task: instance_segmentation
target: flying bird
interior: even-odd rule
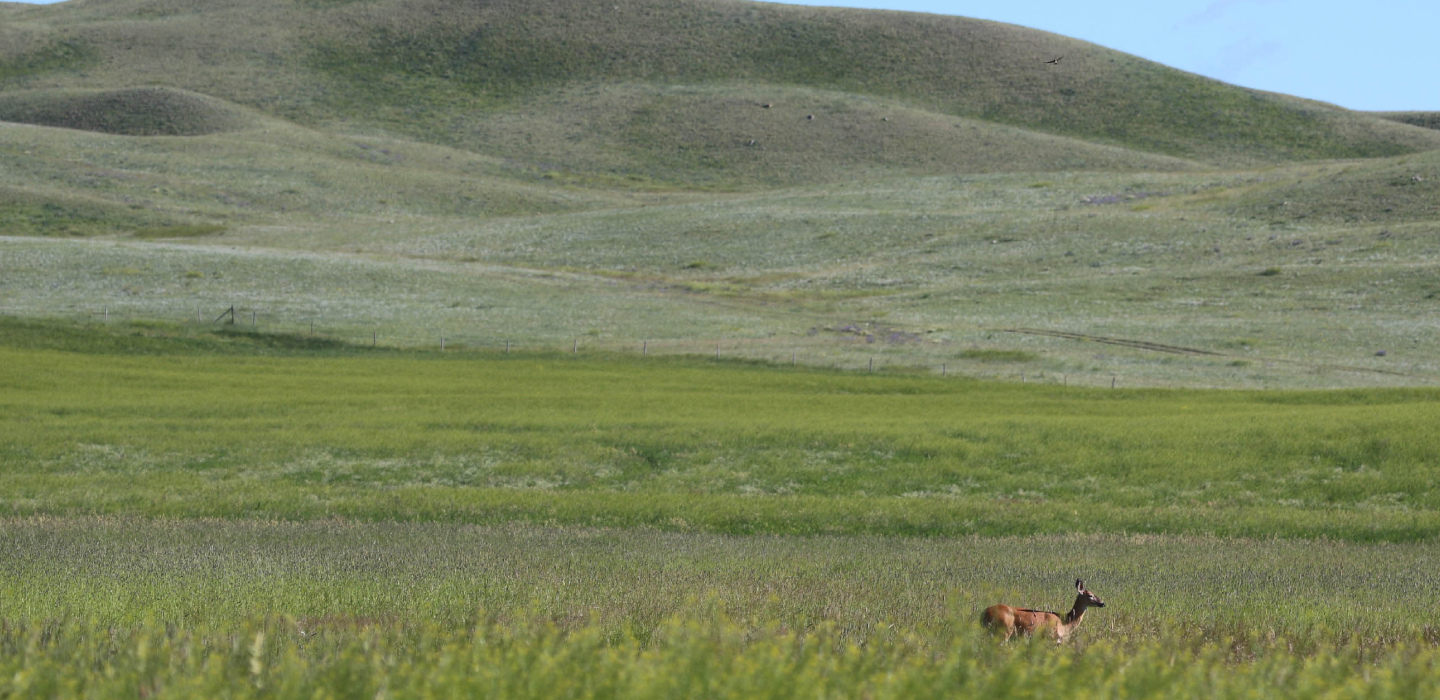
[[[1060,56],[1048,61],[1045,61],[1046,64],[1053,65],[1058,65],[1064,57],[1063,55]]]

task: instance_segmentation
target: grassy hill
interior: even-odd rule
[[[16,91],[0,93],[0,121],[136,136],[194,136],[241,129],[249,120],[244,112],[212,98],[169,88],[128,88],[115,90],[58,90]]]
[[[998,23],[922,14],[782,6],[736,0],[632,1],[598,4],[570,0],[468,3],[434,0],[205,2],[198,0],[108,0],[8,12],[0,47],[0,85],[5,89],[56,87],[105,89],[162,85],[224,99],[315,128],[389,134],[506,158],[539,170],[569,169],[684,185],[737,187],[834,180],[855,169],[919,174],[1048,170],[1144,169],[1182,165],[1161,156],[1229,166],[1308,159],[1387,156],[1440,147],[1440,133],[1322,104],[1237,88],[1065,37]]]
[[[235,305],[265,330],[387,343],[586,348],[715,354],[866,368],[873,366],[1106,385],[1306,386],[1428,385],[1440,370],[1440,336],[1423,319],[1434,312],[1440,135],[1415,115],[1377,115],[1229,86],[1061,36],[991,22],[918,14],[796,7],[729,0],[578,2],[91,0],[48,6],[6,6],[0,21],[0,225],[0,249],[0,313],[189,323]]]
[[[1411,112],[1380,112],[1375,114],[1382,118],[1401,123],[1432,129],[1440,129],[1440,112],[1409,111]]]
[[[410,2],[403,13],[390,4],[351,4],[333,12],[334,29],[319,33],[311,65],[348,82],[370,101],[412,103],[426,91],[464,86],[469,94],[495,102],[577,82],[629,80],[685,85],[723,83],[809,86],[900,101],[944,114],[971,117],[1159,153],[1225,163],[1252,163],[1285,159],[1378,156],[1436,147],[1435,137],[1328,106],[1224,85],[1076,40],[1009,25],[931,15],[780,6],[721,0],[676,3],[632,2],[604,5],[564,0],[470,4]],[[1044,61],[1063,54],[1064,62],[1053,67]],[[391,90],[398,83],[421,92]]]

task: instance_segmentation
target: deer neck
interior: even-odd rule
[[[1067,612],[1062,620],[1061,625],[1063,629],[1063,634],[1066,635],[1081,623],[1088,607],[1082,597],[1078,598],[1071,610]]]

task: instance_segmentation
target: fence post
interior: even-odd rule
[[[946,377],[947,368],[945,363],[942,363],[942,377]]]
[[[572,349],[572,354],[578,354],[578,339],[574,339]]]
[[[372,332],[372,347],[376,347],[378,342],[378,332]]]
[[[508,340],[506,341],[505,342],[505,354],[509,355],[510,351],[510,341]]]
[[[873,357],[869,359],[869,364],[868,371],[873,373]]]
[[[108,322],[108,306],[104,306],[106,307],[102,307],[103,319],[106,322]]]
[[[648,355],[648,341],[642,341],[642,355]]]
[[[442,336],[440,340],[440,349],[442,352],[445,350],[446,342],[446,338]]]

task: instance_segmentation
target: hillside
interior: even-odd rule
[[[921,174],[1011,171],[1170,169],[1186,167],[1175,158],[1211,165],[1238,166],[1313,159],[1384,156],[1440,148],[1440,134],[1371,115],[1218,83],[1073,39],[1004,24],[936,15],[785,6],[734,0],[629,0],[600,4],[569,0],[466,2],[443,0],[307,1],[93,0],[7,12],[0,33],[0,86],[4,89],[169,87],[222,99],[319,129],[388,134],[505,158],[525,172],[572,170],[588,175],[622,175],[646,183],[727,188],[832,181],[852,170]]]
[[[14,91],[0,93],[0,121],[136,136],[194,136],[240,129],[248,121],[242,111],[201,95],[165,88],[128,88],[115,90],[60,90]]]
[[[76,0],[52,6],[2,6],[0,45],[0,314],[183,325],[189,333],[233,305],[259,331],[386,345],[676,353],[1094,385],[1263,387],[1426,386],[1440,379],[1440,329],[1431,322],[1439,296],[1440,134],[1415,114],[1370,114],[1221,84],[1068,38],[1001,24],[932,15],[793,7],[730,0],[474,2],[414,0]]]
[[[367,98],[385,100],[393,83],[463,85],[474,93],[497,101],[579,81],[637,80],[666,84],[802,85],[896,100],[945,114],[976,118],[1152,152],[1219,163],[1250,163],[1299,158],[1369,157],[1437,147],[1440,139],[1325,105],[1235,88],[1073,39],[999,23],[932,15],[783,6],[724,0],[673,3],[635,2],[601,5],[571,0],[500,2],[479,5],[416,1],[400,14],[387,5],[355,4],[333,14],[336,27],[321,34],[312,63],[321,70],[369,89]],[[1066,61],[1054,67],[1044,61],[1061,54]],[[445,21],[414,21],[418,15]]]
[[[1382,112],[1374,113],[1380,117],[1392,121],[1430,129],[1440,129],[1440,112],[1431,112],[1411,111],[1409,112]]]

